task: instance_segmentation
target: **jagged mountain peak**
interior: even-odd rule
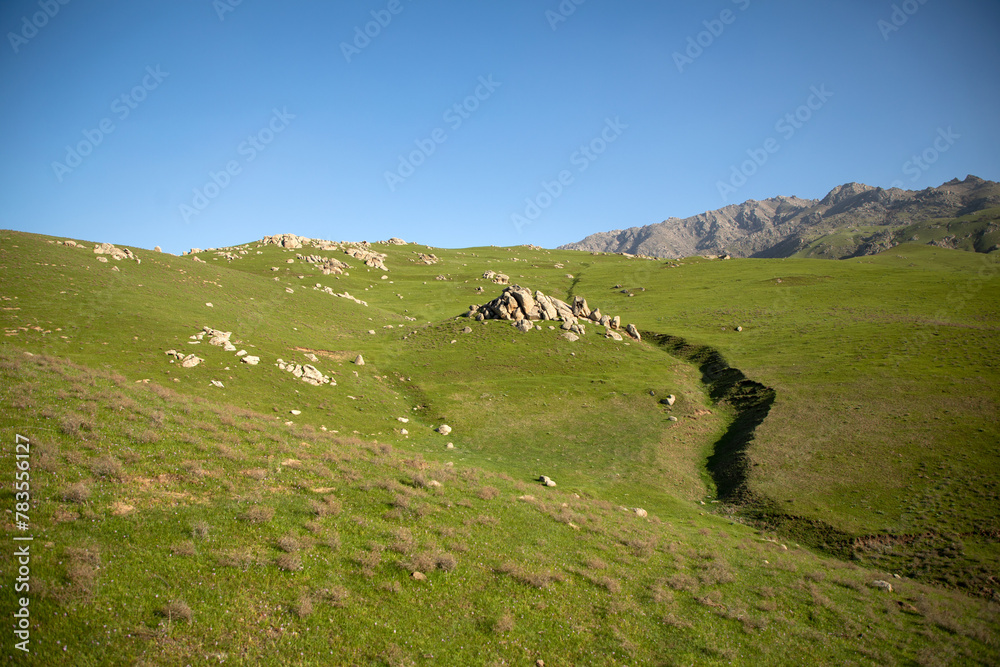
[[[820,203],[827,206],[835,206],[843,202],[860,194],[877,189],[875,187],[855,182],[851,182],[833,188],[821,201]]]
[[[846,183],[834,188],[821,200],[805,199],[794,196],[778,196],[762,200],[749,200],[682,219],[671,217],[657,224],[594,234],[562,248],[601,252],[614,252],[663,257],[681,257],[702,254],[730,254],[737,257],[780,257],[794,254],[806,244],[808,239],[839,229],[848,229],[859,226],[885,226],[887,230],[926,220],[966,215],[987,208],[1000,207],[1000,184],[969,175],[962,181],[954,179],[936,188],[928,188],[919,192],[897,188],[886,189],[855,182]]]

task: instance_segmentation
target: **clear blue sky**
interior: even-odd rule
[[[894,3],[853,0],[664,2],[629,0],[563,0],[564,18],[558,0],[471,2],[428,0],[290,1],[238,0],[6,0],[0,8],[3,145],[0,154],[0,227],[168,250],[229,245],[284,231],[335,240],[379,240],[394,236],[442,247],[533,243],[552,248],[598,231],[641,225],[780,194],[816,198],[845,181],[919,189],[969,174],[1000,181],[1000,4],[993,0],[910,0]],[[732,172],[755,154],[763,165],[747,164],[745,182]]]

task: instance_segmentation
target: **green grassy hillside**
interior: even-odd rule
[[[132,248],[142,261],[99,261],[94,252],[35,235],[0,231],[0,264],[3,475],[13,481],[15,433],[31,439],[32,646],[37,664],[179,664],[213,662],[295,664],[588,664],[997,662],[997,645],[998,339],[1000,288],[996,258],[918,245],[843,263],[815,260],[650,261],[526,247],[453,250],[376,244],[389,272],[367,267],[341,251],[248,244],[181,258]],[[504,321],[475,322],[459,316],[504,289],[482,277],[488,269],[563,300],[577,295],[645,332],[643,342],[609,340],[595,323],[578,342],[563,340],[558,326],[520,333]],[[255,366],[195,335],[205,327],[228,332],[235,347],[261,359]],[[278,367],[278,361],[312,365],[335,382],[313,387]],[[326,275],[298,256],[317,254],[345,262],[349,275]],[[14,563],[3,561],[3,609],[15,608]],[[202,363],[186,369],[166,350],[198,355]],[[4,482],[3,503],[15,506],[11,484]]]
[[[957,218],[931,219],[911,224],[888,227],[881,225],[858,225],[830,230],[821,230],[811,238],[801,242],[801,247],[794,253],[794,257],[837,259],[873,254],[901,244],[921,244],[981,253],[996,252],[1000,247],[1000,208],[988,208]]]

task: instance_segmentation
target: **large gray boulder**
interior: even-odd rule
[[[533,310],[537,313],[535,302],[530,291],[515,284],[510,291],[524,315],[530,318]]]
[[[545,295],[540,291],[536,291],[535,298],[539,308],[539,319],[544,320],[554,320],[558,319],[558,312],[550,298]]]
[[[192,354],[188,354],[182,361],[181,366],[185,368],[189,368],[194,367],[200,364],[204,360]]]

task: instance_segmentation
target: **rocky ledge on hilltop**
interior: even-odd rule
[[[605,328],[605,336],[617,340],[623,340],[620,330],[636,341],[641,340],[640,333],[632,323],[622,329],[620,317],[602,314],[599,308],[591,310],[585,297],[575,296],[572,305],[556,298],[544,295],[540,290],[532,293],[530,289],[515,284],[507,287],[499,297],[483,305],[471,305],[465,316],[477,321],[496,320],[510,321],[514,327],[523,332],[534,330],[536,321],[559,321],[567,339],[573,341],[586,334],[585,323],[592,323]]]

